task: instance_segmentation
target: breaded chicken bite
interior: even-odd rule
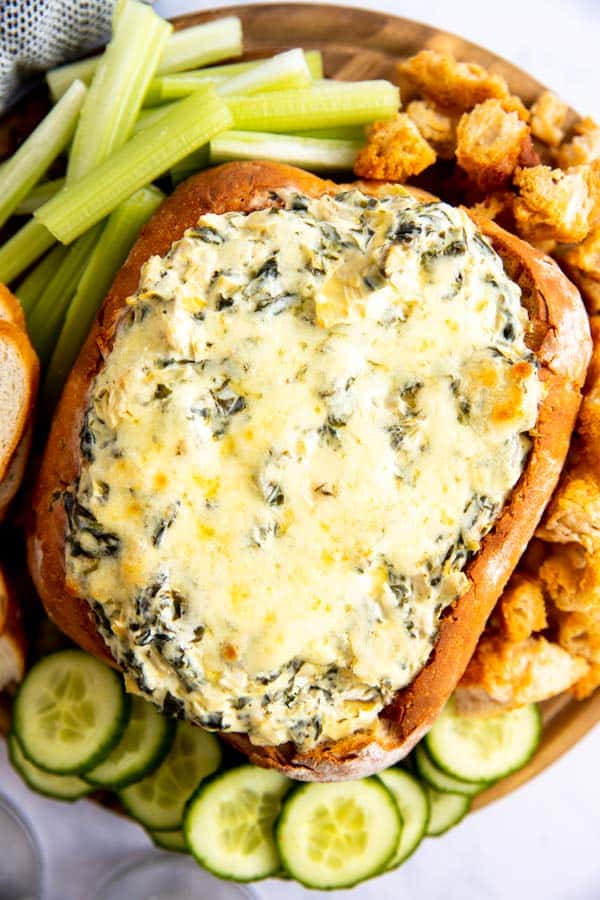
[[[527,239],[536,240],[552,239],[568,243],[582,241],[589,232],[593,203],[590,174],[585,168],[578,168],[567,172],[541,165],[517,170],[513,181],[520,191],[514,203],[514,212],[517,229],[520,235]]]
[[[358,177],[380,180],[403,182],[409,177],[418,174],[436,161],[436,153],[428,142],[423,138],[414,122],[407,114],[401,113],[390,121],[375,123],[371,129],[366,147],[358,152],[353,170]]]
[[[492,715],[500,711],[514,708],[546,699],[572,687],[589,672],[589,665],[584,658],[573,656],[561,647],[541,637],[531,637],[517,644],[496,636],[482,639],[455,693],[457,708],[461,714]]]
[[[398,65],[399,72],[408,78],[418,91],[434,103],[441,107],[463,111],[472,109],[475,105],[491,98],[501,98],[509,95],[508,85],[501,76],[490,73],[477,63],[458,62],[451,53],[432,50],[423,50]]]
[[[564,612],[586,612],[596,609],[600,610],[600,555],[587,553],[580,545],[572,543],[555,546],[540,568],[539,576],[545,594],[557,609]]]
[[[528,638],[535,632],[543,630],[547,625],[546,613],[543,593],[540,584],[531,578],[515,572],[501,597],[495,615],[501,631],[506,639],[513,642],[520,642]]]
[[[519,117],[517,111],[507,112],[499,100],[491,99],[479,104],[470,112],[463,114],[457,128],[457,143],[456,156],[458,164],[466,171],[472,181],[483,191],[493,191],[506,184],[517,167],[522,148],[528,133],[528,127]]]
[[[532,134],[541,141],[552,148],[558,146],[564,138],[565,133],[564,128],[568,112],[568,106],[556,95],[549,91],[544,91],[538,98],[531,108],[531,114],[530,125]]]
[[[574,126],[572,139],[562,145],[557,149],[556,159],[559,166],[564,169],[588,164],[600,158],[600,126],[590,117],[583,118]]]
[[[578,544],[590,553],[600,552],[600,487],[591,473],[580,469],[564,473],[549,505],[545,516],[536,533],[537,537],[550,542],[561,544]]]
[[[439,157],[443,159],[450,159],[454,156],[456,145],[456,135],[457,117],[453,116],[426,100],[415,100],[408,104],[406,111],[417,127],[422,136],[434,149]]]

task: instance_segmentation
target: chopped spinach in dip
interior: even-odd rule
[[[82,472],[64,496],[69,522],[66,557],[69,582],[94,607],[100,631],[134,685],[170,713],[184,715],[206,727],[247,733],[256,745],[292,741],[303,749],[371,727],[396,690],[409,683],[429,658],[443,610],[467,589],[464,567],[494,523],[524,466],[541,391],[534,358],[523,341],[528,322],[517,286],[507,277],[500,259],[462,211],[437,202],[419,203],[398,188],[379,200],[354,190],[313,200],[289,191],[276,198],[279,207],[245,214],[204,215],[163,258],[152,257],[143,268],[139,288],[129,300],[106,365],[92,383],[81,436]]]

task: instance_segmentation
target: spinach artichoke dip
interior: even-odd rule
[[[526,462],[541,393],[535,358],[524,343],[527,315],[501,261],[464,212],[439,202],[421,203],[397,188],[378,199],[353,190],[312,200],[291,190],[271,197],[278,206],[249,213],[206,214],[162,258],[152,257],[143,267],[138,292],[130,297],[105,366],[92,383],[82,431],[80,480],[64,495],[68,516],[66,563],[69,586],[92,604],[102,636],[127,674],[129,687],[149,694],[158,705],[209,728],[246,733],[257,746],[292,741],[303,750],[369,728],[396,691],[411,682],[430,656],[442,611],[468,588],[464,567],[494,523]]]

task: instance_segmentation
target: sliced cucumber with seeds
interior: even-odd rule
[[[469,782],[461,780],[449,775],[434,764],[423,743],[417,746],[415,753],[415,759],[418,772],[420,776],[425,782],[438,791],[461,794],[472,797],[489,787],[489,782],[484,781],[478,782]]]
[[[402,824],[399,812],[392,794],[377,777],[369,777],[355,782],[311,783],[297,788],[288,795],[276,826],[276,841],[284,867],[296,880],[311,888],[332,889],[352,886],[385,870],[398,849]]]
[[[155,845],[163,849],[173,852],[190,853],[183,830],[167,831],[156,830],[148,832]]]
[[[426,832],[427,836],[438,836],[444,833],[461,821],[469,810],[471,802],[471,798],[464,795],[438,791],[431,787],[427,787],[430,806],[430,817]]]
[[[541,720],[537,705],[531,705],[489,717],[470,717],[457,715],[451,699],[425,738],[427,748],[435,765],[455,778],[465,781],[476,782],[497,780],[524,766],[533,755],[538,746],[541,732]]]
[[[161,714],[154,705],[138,697],[133,697],[129,722],[119,742],[106,759],[94,768],[84,773],[85,779],[95,786],[118,790],[140,780],[155,770],[165,757],[173,742],[175,731],[175,722]]]
[[[55,775],[42,770],[27,760],[14,733],[11,733],[7,739],[10,762],[30,788],[36,792],[55,799],[67,801],[73,801],[90,793],[94,789],[79,776],[61,775]]]
[[[215,776],[201,785],[188,804],[184,824],[187,842],[193,854],[201,865],[220,877],[238,881],[252,881],[274,875],[282,868],[273,836],[273,825],[280,811],[282,799],[292,785],[291,781],[276,771],[263,769],[250,765],[243,765]]]
[[[93,657],[81,651],[69,649],[55,653],[42,659],[30,670],[17,695],[14,712],[14,729],[25,756],[39,768],[55,774],[78,774],[102,761],[118,742],[127,723],[130,705],[129,698],[125,695],[121,678],[117,673]]]
[[[418,779],[408,772],[400,768],[391,768],[382,772],[378,776],[392,794],[398,807],[402,823],[402,827],[399,844],[394,855],[387,865],[387,870],[395,868],[407,859],[416,849],[425,835],[430,815],[429,799],[426,790]]]
[[[130,814],[149,830],[176,830],[181,828],[185,804],[200,782],[219,768],[221,761],[221,748],[215,735],[181,720],[177,725],[175,736],[171,749],[161,764],[151,775],[119,791],[118,795],[123,805]]]

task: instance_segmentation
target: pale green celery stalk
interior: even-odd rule
[[[31,214],[59,191],[64,186],[65,180],[63,177],[58,179],[42,182],[35,187],[19,204],[14,211],[14,215],[29,215]]]
[[[173,166],[170,171],[172,183],[174,187],[184,180],[188,177],[205,168],[210,164],[210,145],[206,144]]]
[[[385,80],[349,83],[345,82],[323,85],[319,84],[305,89],[272,92],[240,97],[227,97],[227,103],[233,116],[235,130],[244,130],[286,132],[360,124],[391,118],[397,113],[399,106],[399,89]]]
[[[0,172],[0,227],[4,224],[20,203],[30,192],[54,160],[67,146],[73,135],[87,90],[82,82],[76,81],[63,97],[34,130],[16,152],[3,166]]]
[[[64,260],[70,249],[59,243],[44,257],[18,286],[15,290],[16,295],[19,299],[25,315],[29,316],[39,298]]]
[[[157,16],[150,7],[135,0],[128,0],[118,17],[112,40],[101,57],[86,98],[71,150],[67,172],[67,183],[75,182],[100,163],[130,137],[144,98],[172,29],[169,23]]]
[[[48,72],[46,77],[53,101],[57,102],[77,77],[86,84],[90,84],[101,57],[96,56],[91,58],[62,66]],[[167,57],[163,64],[169,67],[169,72],[182,71],[206,65],[230,55],[234,56],[241,54],[241,31],[238,39],[238,29],[236,25],[226,25],[225,32],[231,28],[231,35],[236,35],[233,50],[228,46],[230,38],[225,35],[225,49],[220,49],[211,44],[213,59],[190,64],[186,63],[182,68],[170,69],[169,56],[173,65],[178,53],[184,52],[182,47],[177,48],[183,41],[184,32],[178,32],[169,39],[163,58]],[[311,50],[305,54],[313,78],[321,78],[323,74],[322,59],[319,51]],[[201,47],[201,43],[206,41],[206,32],[199,43],[195,37],[189,39],[196,58],[200,52],[202,58],[207,57],[207,47]],[[248,62],[233,65],[252,67],[256,62]],[[185,96],[193,89],[174,95],[173,98]],[[236,74],[235,72],[226,72],[225,75]],[[209,23],[213,28],[218,23]],[[167,72],[161,66],[161,72]],[[186,29],[186,34],[193,29]],[[154,105],[148,101],[146,105]],[[207,26],[197,26],[202,29]],[[217,31],[222,31],[220,25]]]
[[[153,108],[142,109],[134,126],[133,134],[137,134],[138,132],[159,121],[171,108],[173,104],[165,104],[165,105]]]
[[[328,128],[290,131],[290,134],[301,137],[309,137],[325,139],[338,139],[360,141],[366,144],[366,131],[364,125],[348,125]]]
[[[158,69],[157,74],[167,74],[197,68],[231,57],[239,56],[242,51],[242,27],[239,17],[231,16],[181,30],[173,34],[162,56]]]
[[[352,170],[357,152],[365,143],[357,141],[309,138],[270,133],[227,131],[219,135],[210,142],[210,160],[212,164],[234,160],[247,160],[258,159],[271,160],[301,166],[314,171],[337,170]]]
[[[55,239],[45,226],[36,220],[32,218],[4,244],[0,248],[0,281],[9,284],[25,271],[55,243]]]
[[[107,215],[135,191],[149,183],[232,124],[232,117],[226,105],[218,98],[208,96],[202,92],[178,102],[158,121],[132,137],[127,143],[91,172],[75,183],[69,184],[35,213],[36,220],[44,225],[63,243],[69,243]]]
[[[262,62],[253,69],[238,74],[217,85],[215,89],[220,96],[249,95],[261,92],[299,88],[305,87],[311,84],[312,78],[302,50],[294,49],[277,55]]]
[[[55,104],[66,93],[75,80],[79,80],[88,86],[91,82],[98,64],[99,57],[95,56],[90,58],[81,60],[61,66],[57,68],[50,70],[46,73],[46,79],[52,100]]]
[[[226,80],[247,72],[251,71],[264,64],[265,60],[258,60],[218,66],[154,78],[151,83],[144,101],[144,105],[150,107],[187,96],[207,84],[219,85]],[[321,78],[323,73],[321,52],[317,51],[304,51],[304,58],[312,79]]]
[[[68,308],[61,331],[49,364],[43,392],[52,400],[56,399],[87,335],[98,309],[114,278],[127,256],[141,228],[163,201],[165,195],[153,186],[138,191],[122,203],[109,217],[95,246],[92,251]]]
[[[29,336],[42,364],[46,364],[51,354],[65,314],[91,252],[98,240],[102,227],[99,223],[85,233],[70,247],[62,263],[35,304],[27,320]]]

